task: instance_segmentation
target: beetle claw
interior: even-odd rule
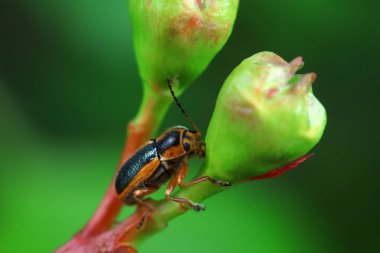
[[[143,215],[137,226],[137,229],[142,229],[144,225],[148,215],[147,213]]]
[[[230,182],[223,181],[219,181],[219,185],[226,187],[228,187],[232,185]]]
[[[137,226],[138,229],[142,229],[145,224],[145,223],[148,218],[152,213],[156,209],[152,209],[148,207],[149,208],[146,208],[143,212],[142,216]]]
[[[204,205],[200,204],[193,204],[192,207],[195,211],[199,212],[200,211],[205,211],[206,209]]]
[[[225,181],[221,181],[213,178],[209,178],[209,182],[210,181],[215,184],[226,187],[229,186],[233,185],[229,182]]]

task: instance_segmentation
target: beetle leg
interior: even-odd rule
[[[204,181],[208,181],[215,184],[222,186],[231,186],[231,184],[230,182],[222,181],[212,178],[208,176],[202,176],[200,177],[195,179],[190,182],[186,183],[179,183],[180,188],[181,187],[185,187],[193,185]]]
[[[186,198],[182,198],[170,197],[170,195],[178,184],[181,184],[184,179],[186,176],[188,170],[188,166],[186,160],[179,169],[178,171],[170,181],[166,189],[165,194],[166,198],[174,202],[178,202],[179,203],[188,205],[196,211],[201,211],[206,210],[204,206],[200,204],[194,203],[190,200]]]
[[[142,197],[146,196],[158,190],[158,188],[156,187],[145,187],[134,191],[132,195],[134,200],[140,205],[145,207],[148,209],[153,210],[156,208],[146,201],[142,200]]]
[[[187,183],[183,183],[183,181],[185,178],[188,172],[187,160],[186,162],[186,159],[182,167],[178,170],[179,178],[178,185],[181,187],[185,187],[193,185],[204,181],[208,181],[215,184],[222,186],[231,186],[231,184],[230,182],[222,181],[212,178],[208,176],[202,176],[193,180],[192,181]]]
[[[156,187],[144,187],[146,188],[141,188],[137,190],[134,191],[132,195],[134,200],[136,201],[138,205],[145,207],[145,211],[144,212],[141,220],[139,223],[138,228],[140,228],[144,225],[146,218],[150,215],[153,210],[154,212],[156,208],[149,203],[149,202],[142,200],[142,196],[143,197],[152,193],[158,190],[158,188]]]

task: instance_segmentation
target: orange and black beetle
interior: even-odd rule
[[[199,183],[207,180],[218,185],[225,186],[229,186],[230,182],[225,182],[205,176],[199,177],[188,183],[183,183],[188,171],[188,161],[192,156],[205,157],[206,144],[201,139],[201,134],[199,130],[190,130],[182,126],[177,126],[169,129],[157,138],[149,141],[130,158],[125,163],[121,168],[115,180],[115,187],[119,198],[125,200],[125,203],[129,205],[137,204],[152,209],[151,205],[143,200],[142,198],[158,190],[161,185],[170,180],[165,193],[166,198],[172,201],[187,205],[197,211],[205,210],[201,204],[194,203],[190,200],[185,198],[176,198],[170,196],[177,185],[183,187]],[[177,105],[185,116],[196,129],[196,127],[183,109],[174,94],[168,79],[168,86]]]

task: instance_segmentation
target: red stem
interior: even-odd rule
[[[141,209],[136,210],[129,218],[120,223],[120,224],[109,230],[100,234],[91,237],[91,240],[83,241],[74,245],[70,248],[57,250],[57,252],[66,252],[85,253],[90,252],[96,253],[100,252],[105,253],[137,253],[137,250],[131,245],[128,243],[133,241],[135,236],[141,233],[141,231],[146,231],[145,226],[143,230],[138,229],[138,227],[142,217],[144,211]]]
[[[123,204],[117,197],[114,184],[115,176],[111,182],[105,195],[98,208],[93,216],[87,224],[82,231],[82,235],[90,237],[96,235],[105,231],[111,227],[114,221],[122,208]],[[128,129],[128,135],[124,150],[121,157],[120,161],[118,165],[118,171],[124,163],[147,139],[151,136],[152,130],[150,125],[146,125],[143,129],[135,127],[133,123],[130,123]]]
[[[128,135],[124,149],[122,153],[120,161],[116,173],[125,162],[148,138],[152,136],[154,132],[158,127],[170,104],[171,100],[168,100],[154,93],[149,90],[145,90],[143,101],[136,119],[131,122],[128,127]],[[56,253],[73,252],[84,252],[77,249],[85,245],[95,237],[103,233],[111,228],[123,205],[122,201],[118,199],[115,191],[114,182],[115,176],[114,176],[105,195],[94,214],[85,227],[81,230],[66,244],[56,251]]]
[[[80,243],[74,244],[74,247],[67,250],[57,251],[61,253],[66,252],[74,253],[95,252],[120,253],[136,253],[137,251],[133,246],[138,243],[147,236],[151,234],[159,231],[166,227],[169,221],[179,215],[180,215],[187,211],[183,209],[176,204],[167,200],[163,200],[159,202],[152,202],[151,204],[155,206],[156,211],[149,216],[145,221],[144,226],[140,229],[140,223],[143,216],[146,213],[144,207],[137,207],[137,210],[133,214],[113,228],[97,235],[92,236],[90,241],[88,237]],[[197,201],[208,197],[220,191],[223,188],[219,188],[214,185],[198,184],[195,187],[183,188],[176,194],[181,197],[186,196]],[[281,168],[275,169],[263,175],[246,180],[247,181],[268,178],[277,176],[295,167],[312,156],[311,154],[302,157]],[[213,191],[209,186],[214,186],[216,191]],[[182,191],[182,195],[178,195],[180,191]],[[202,192],[201,196],[198,192]]]

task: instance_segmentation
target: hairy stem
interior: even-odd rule
[[[117,171],[134,152],[155,133],[163,119],[172,101],[170,97],[166,97],[153,91],[146,85],[144,85],[144,94],[143,99],[136,117],[128,124],[128,134],[123,152],[117,168]],[[110,229],[122,207],[122,202],[117,197],[114,186],[114,176],[105,195],[91,219],[82,230],[77,233],[66,245],[56,251],[57,252],[74,252],[80,245],[85,244],[93,237],[102,233]]]

